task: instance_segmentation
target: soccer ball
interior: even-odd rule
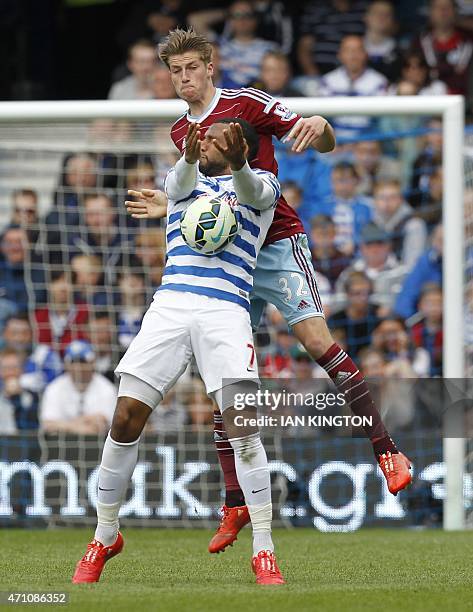
[[[235,239],[238,232],[238,222],[234,210],[228,201],[220,198],[205,195],[198,198],[182,213],[180,223],[181,233],[184,240],[189,247],[200,254],[211,255],[219,252]]]

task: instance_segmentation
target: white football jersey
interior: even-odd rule
[[[249,311],[249,297],[253,282],[252,273],[255,267],[257,256],[273,219],[275,206],[280,196],[280,185],[275,176],[267,171],[257,169],[252,170],[269,185],[274,193],[274,204],[266,210],[258,210],[249,202],[242,203],[237,201],[232,175],[208,177],[199,172],[196,189],[186,198],[176,201],[169,199],[168,205],[166,243],[167,247],[167,257],[161,285],[157,291],[168,290],[190,292],[228,301],[238,304]],[[224,198],[234,208],[239,225],[239,231],[235,239],[220,252],[213,255],[201,255],[189,248],[182,237],[180,229],[180,219],[182,214],[192,202],[203,195]]]

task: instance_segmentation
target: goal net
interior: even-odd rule
[[[399,444],[414,463],[416,481],[411,491],[398,499],[388,495],[365,440],[328,428],[311,431],[265,429],[265,441],[273,475],[276,519],[284,524],[313,525],[322,530],[350,530],[365,525],[439,525],[454,530],[472,524],[472,414],[463,400],[471,390],[473,322],[473,139],[469,135],[463,147],[463,99],[455,96],[434,98],[287,99],[287,106],[304,115],[323,114],[338,124],[339,143],[335,152],[324,156],[309,152],[297,158],[281,145],[277,149],[284,192],[305,223],[328,320],[336,339],[352,351],[368,377],[376,378],[376,358],[381,358],[384,384],[377,391],[385,418]],[[113,380],[113,368],[139,329],[141,318],[161,280],[165,259],[165,223],[161,219],[136,220],[124,210],[128,189],[159,188],[178,156],[168,134],[171,123],[185,110],[181,101],[129,102],[0,103],[0,217],[3,257],[10,271],[0,301],[0,327],[12,317],[27,311],[37,345],[62,353],[72,338],[87,338],[95,346],[97,370]],[[222,484],[212,443],[212,409],[193,364],[150,419],[122,518],[130,524],[211,525],[222,502]],[[0,521],[27,520],[58,524],[93,523],[97,471],[103,436],[53,435],[28,431],[28,423],[15,432],[0,430]],[[344,182],[354,168],[357,208],[376,212],[375,184],[385,185],[387,202],[397,184],[418,225],[420,243],[410,242],[411,253],[402,253],[398,235],[385,233],[385,239],[354,234],[353,208],[330,201],[335,177]],[[271,384],[284,379],[307,390],[323,376],[287,331],[281,316],[269,305],[255,335],[261,374]],[[365,321],[368,331],[352,334],[354,321],[343,319],[351,303],[347,291],[349,272],[363,270],[372,284],[373,320]],[[398,298],[407,292],[405,282],[420,256],[436,247],[438,256],[430,268],[439,273],[422,278],[411,310]],[[50,372],[38,352],[21,378],[25,391],[32,393],[39,406]],[[443,331],[429,328],[434,298],[421,310],[418,301],[425,284],[443,284]],[[343,260],[330,264],[320,249],[327,216],[335,223],[333,243]],[[387,253],[364,252],[363,245],[390,244]],[[392,346],[388,342],[400,318],[402,328]],[[362,116],[364,131],[360,133],[355,120]],[[449,410],[460,402],[462,410]]]

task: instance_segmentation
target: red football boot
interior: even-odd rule
[[[83,583],[89,583],[98,582],[105,564],[107,561],[121,552],[124,545],[123,535],[119,532],[117,538],[113,545],[106,547],[101,543],[95,540],[88,544],[86,553],[83,557],[77,564],[72,580],[74,584]]]
[[[389,451],[377,457],[381,469],[386,479],[389,491],[395,495],[410,484],[412,480],[412,476],[410,472],[411,463],[403,453],[392,453]]]
[[[247,506],[234,507],[230,508],[224,505],[222,508],[223,514],[220,524],[215,534],[212,538],[209,544],[208,549],[210,553],[218,553],[225,550],[226,547],[233,544],[236,539],[239,532],[244,526],[250,522],[250,517],[248,511]]]
[[[268,550],[263,550],[258,553],[258,555],[253,557],[252,562],[252,569],[256,576],[256,584],[266,585],[285,584],[285,580],[282,576],[276,561],[274,553]]]

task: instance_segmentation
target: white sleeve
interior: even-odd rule
[[[165,182],[165,192],[169,200],[180,200],[191,194],[196,187],[198,182],[198,162],[191,164],[187,163],[184,156],[184,154],[170,171],[167,176]]]
[[[40,407],[40,421],[41,423],[47,420],[60,420],[68,418],[61,414],[61,407],[65,398],[60,397],[60,392],[57,386],[53,384],[53,382],[47,385],[44,391]]]
[[[238,171],[232,171],[233,183],[238,202],[242,204],[248,205],[259,210],[269,209],[275,205],[280,195],[279,185],[276,179],[272,179],[270,173],[259,174],[252,170],[247,163]]]

